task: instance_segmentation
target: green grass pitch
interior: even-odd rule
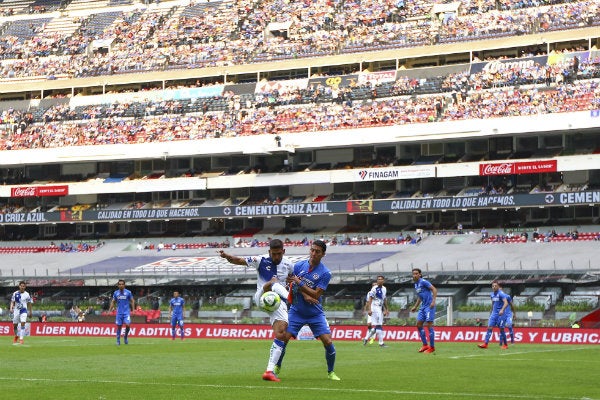
[[[48,399],[75,400],[143,399],[215,399],[219,400],[274,399],[356,400],[381,399],[510,399],[600,400],[600,346],[556,345],[515,345],[502,352],[496,344],[485,350],[478,349],[474,343],[439,343],[436,354],[418,354],[419,343],[390,342],[388,348],[379,348],[376,344],[365,346],[358,342],[335,342],[337,353],[336,372],[342,381],[328,381],[323,347],[318,341],[293,341],[289,343],[279,383],[262,381],[261,375],[264,371],[271,341],[262,340],[181,340],[131,338],[129,345],[115,346],[113,338],[45,337],[27,337],[24,345],[12,345],[12,336],[4,336],[0,348],[0,399]]]

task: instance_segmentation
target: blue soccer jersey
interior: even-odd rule
[[[127,289],[122,290],[118,289],[113,293],[113,299],[115,300],[117,308],[117,315],[129,315],[131,310],[130,307],[130,302],[133,298],[132,292]]]
[[[492,307],[491,314],[494,315],[499,315],[500,310],[501,310],[504,305],[504,299],[507,299],[508,295],[501,290],[494,292],[491,293],[490,296],[492,303]]]
[[[180,320],[183,316],[183,310],[185,303],[184,299],[180,297],[175,297],[170,300],[170,305],[172,312],[172,314],[171,314],[173,318],[178,317]]]
[[[420,279],[414,283],[414,287],[417,294],[421,300],[420,309],[429,308],[433,300],[433,297],[431,289],[432,285],[430,282],[422,278],[418,278]]]
[[[322,288],[325,291],[331,278],[331,273],[325,265],[321,263],[311,270],[308,260],[298,261],[294,266],[294,275],[298,276],[306,286],[312,289]],[[297,285],[293,285],[293,303],[290,308],[299,315],[307,317],[320,315],[324,315],[321,298],[319,299],[319,303],[314,305],[307,302],[299,291],[299,287]]]
[[[500,316],[500,326],[505,327],[512,327],[513,323],[513,312],[511,307],[512,299],[510,295],[506,294],[505,294],[508,304],[508,306],[506,307],[502,316]]]

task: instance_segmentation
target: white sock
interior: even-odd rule
[[[280,283],[276,282],[271,285],[271,289],[279,295],[281,299],[286,300],[288,296],[289,293],[287,289]]]
[[[273,342],[270,351],[269,360],[267,366],[267,371],[273,371],[274,368],[281,355],[283,349],[279,346]]]
[[[377,334],[378,340],[380,345],[384,343],[383,338],[383,331],[381,330],[377,330]]]

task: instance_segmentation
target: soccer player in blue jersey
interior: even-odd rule
[[[385,286],[383,286],[385,279],[382,275],[379,275],[375,284],[367,296],[368,300],[366,306],[368,314],[371,318],[371,323],[374,328],[363,340],[363,346],[377,333],[378,342],[380,347],[388,347],[384,344],[383,335],[383,324],[384,316],[389,315],[389,308],[387,300],[387,290]]]
[[[120,340],[122,327],[125,323],[124,343],[128,345],[128,335],[130,330],[131,318],[130,314],[131,310],[135,309],[135,304],[132,292],[125,288],[125,282],[122,278],[117,284],[118,288],[113,294],[109,312],[111,312],[116,309],[116,323],[117,327],[116,336],[116,344],[120,346]]]
[[[506,295],[506,299],[508,303],[508,307],[506,308],[503,316],[500,320],[499,328],[504,332],[504,342],[499,343],[503,349],[508,349],[508,344],[506,335],[505,328],[508,328],[511,344],[514,344],[514,338],[513,321],[515,310],[511,296],[505,293]],[[502,287],[499,288],[502,290]]]
[[[291,285],[289,318],[286,343],[292,337],[297,337],[299,331],[304,325],[308,325],[315,337],[320,339],[324,347],[328,373],[328,379],[336,381],[341,380],[334,371],[336,352],[331,336],[331,332],[322,305],[322,298],[331,278],[331,272],[321,261],[326,252],[326,243],[321,240],[315,240],[311,245],[309,259],[297,262],[294,266],[293,272],[286,281]]]
[[[431,353],[435,352],[435,333],[433,325],[435,317],[436,308],[437,288],[428,281],[422,278],[422,270],[415,267],[412,271],[412,277],[414,282],[414,286],[418,297],[416,302],[410,312],[415,312],[418,308],[417,321],[417,328],[423,344],[419,351],[422,353]],[[424,323],[426,321],[429,335],[429,345],[425,334]]]
[[[507,296],[500,288],[498,281],[494,280],[492,283],[492,292],[490,295],[492,307],[488,323],[487,331],[485,336],[484,343],[478,345],[478,347],[484,349],[488,348],[488,344],[492,334],[493,329],[496,325],[499,329],[500,339],[501,344],[505,342],[506,338],[503,325],[501,328],[501,322],[504,317],[505,311],[509,306]]]
[[[279,239],[272,239],[269,244],[269,251],[267,255],[259,256],[239,257],[228,254],[223,251],[219,251],[221,257],[234,264],[247,266],[257,270],[257,288],[254,297],[255,304],[259,306],[259,301],[263,293],[267,291],[274,291],[280,296],[281,300],[279,308],[273,312],[269,313],[270,321],[275,337],[271,346],[267,368],[261,377],[265,380],[279,382],[278,374],[280,370],[285,352],[286,329],[288,325],[288,309],[287,304],[288,290],[284,285],[287,277],[293,267],[292,262],[286,257],[283,242]]]
[[[173,291],[173,297],[170,301],[169,306],[169,315],[171,323],[172,331],[172,340],[175,340],[176,336],[176,329],[179,325],[181,340],[184,340],[184,322],[185,300],[181,297],[178,291]]]
[[[19,281],[18,290],[14,292],[11,298],[9,313],[13,313],[13,317],[14,335],[13,344],[23,344],[26,326],[27,317],[32,317],[32,298],[26,290],[26,285],[25,281]]]

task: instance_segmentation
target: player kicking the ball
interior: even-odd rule
[[[280,380],[277,376],[280,370],[282,361],[285,353],[285,335],[288,324],[288,310],[286,302],[288,295],[288,291],[284,285],[288,273],[292,271],[293,265],[287,257],[284,257],[285,251],[282,240],[274,239],[269,242],[269,251],[267,255],[259,256],[239,257],[228,254],[222,250],[219,251],[221,257],[233,264],[242,265],[256,269],[257,273],[257,289],[254,296],[254,301],[257,306],[262,294],[268,291],[274,291],[280,296],[281,300],[279,308],[274,311],[269,313],[270,321],[275,337],[271,346],[269,358],[266,370],[262,376],[264,380],[279,382]]]

